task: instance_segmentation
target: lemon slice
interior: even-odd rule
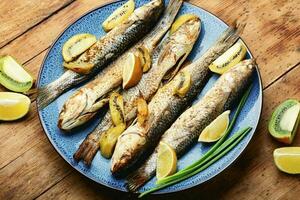
[[[28,113],[30,106],[30,99],[26,96],[21,94],[9,92],[0,92],[0,120],[6,121],[10,121],[19,119],[26,115]]]
[[[237,64],[245,57],[247,50],[244,44],[240,41],[239,41],[230,48],[223,54],[212,63],[209,67],[209,69],[213,72],[220,74],[222,74],[224,73]]]
[[[73,60],[78,56],[84,52],[92,46],[97,41],[96,36],[87,33],[83,33],[81,34],[77,34],[68,39],[63,46],[62,53],[63,57],[66,62],[69,62]]]
[[[142,76],[143,72],[141,67],[141,63],[139,58],[132,53],[128,53],[128,55],[126,61],[124,62],[123,73],[123,88],[126,89],[127,89],[136,85],[140,80]]]
[[[9,56],[5,56],[0,58],[0,82],[3,86],[12,91],[17,92],[26,92],[32,87],[33,83],[33,79],[31,75],[27,72],[25,70],[13,57]]]
[[[128,19],[130,15],[134,12],[135,7],[135,3],[134,0],[130,0],[122,6],[117,9],[104,21],[102,25],[105,31],[108,32],[123,22]]]
[[[162,142],[159,143],[158,152],[157,164],[156,175],[157,179],[159,180],[170,175],[174,174],[176,170],[177,166],[177,158],[176,153],[173,148],[166,143]]]
[[[177,87],[175,89],[175,94],[176,94],[181,97],[184,97],[188,92],[191,86],[191,76],[189,72],[187,71],[181,71],[180,73],[179,71],[179,76],[177,80]]]
[[[281,148],[275,149],[273,153],[275,164],[279,170],[291,174],[300,174],[300,147],[283,147],[285,148]]]
[[[200,142],[214,142],[220,139],[225,133],[228,127],[229,123],[229,116],[230,112],[229,110],[224,112],[220,115],[205,128],[201,133],[198,140]]]
[[[182,15],[176,19],[176,20],[172,25],[171,29],[170,30],[170,34],[172,34],[178,30],[181,25],[190,20],[195,18],[199,18],[196,15],[192,14],[186,14]]]

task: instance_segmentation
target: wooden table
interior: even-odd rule
[[[277,170],[273,162],[272,152],[275,148],[283,146],[272,139],[269,135],[267,129],[267,122],[274,107],[287,98],[300,98],[300,0],[295,0],[191,0],[190,2],[204,8],[213,13],[231,25],[235,22],[245,24],[245,29],[241,35],[251,50],[257,60],[262,77],[264,91],[263,110],[259,126],[252,141],[240,158],[228,169],[208,183],[182,192],[166,195],[148,197],[152,199],[265,199],[299,199],[300,191],[300,176],[293,176],[282,173]],[[129,194],[118,192],[96,184],[84,177],[74,170],[61,158],[48,141],[38,119],[35,103],[33,103],[30,113],[25,119],[9,123],[0,122],[0,199],[106,199],[135,198]],[[9,54],[17,58],[30,72],[36,76],[46,53],[51,44],[60,32],[73,21],[86,12],[106,2],[106,0],[0,0],[0,55]],[[297,134],[293,145],[300,145],[300,133]]]

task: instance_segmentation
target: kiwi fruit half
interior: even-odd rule
[[[291,144],[295,135],[296,134],[300,118],[300,102],[294,99],[288,99],[279,105],[275,110],[272,115],[268,128],[271,135],[277,140],[286,144]]]
[[[0,58],[0,84],[1,84],[8,89],[15,92],[26,92],[32,87],[33,83],[33,79],[31,75],[27,72],[25,70],[15,59],[10,56],[4,56]]]

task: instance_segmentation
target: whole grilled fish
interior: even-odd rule
[[[129,168],[134,165],[145,152],[151,148],[151,144],[154,144],[160,137],[170,126],[197,95],[204,85],[210,76],[209,65],[232,45],[239,37],[233,29],[228,29],[214,45],[201,57],[191,64],[187,66],[180,71],[182,73],[189,73],[191,77],[191,86],[187,94],[183,98],[176,95],[174,95],[174,91],[177,86],[178,79],[182,79],[180,73],[177,74],[173,80],[160,89],[152,99],[148,105],[149,115],[145,125],[141,126],[138,123],[128,128],[119,138],[112,158],[111,168],[112,174],[122,174]]]
[[[182,24],[177,31],[170,35],[158,46],[153,55],[152,62],[153,63],[150,69],[142,78],[138,85],[127,90],[122,93],[124,104],[125,121],[128,122],[136,117],[136,100],[141,97],[147,101],[155,94],[159,87],[164,76],[171,70],[181,65],[190,53],[199,35],[201,26],[200,18],[196,17]],[[101,134],[113,126],[110,113],[108,111],[104,118],[94,131],[89,135],[87,137],[80,146],[76,153],[74,154],[74,158],[77,160],[83,159],[86,164],[90,164],[99,146],[99,139]]]
[[[72,95],[64,104],[60,113],[58,123],[58,127],[64,130],[69,130],[85,123],[95,115],[108,101],[108,94],[113,90],[119,87],[122,83],[122,73],[124,61],[127,57],[129,53],[135,53],[141,47],[145,47],[148,51],[151,56],[155,49],[161,40],[164,35],[168,30],[171,26],[182,4],[182,0],[171,0],[163,16],[159,22],[151,32],[142,40],[99,73],[96,78],[85,85]]]
[[[178,156],[182,155],[197,139],[202,130],[224,111],[232,107],[233,103],[241,96],[243,91],[247,86],[251,80],[251,76],[255,68],[255,64],[253,60],[245,60],[221,76],[214,85],[205,95],[200,101],[184,112],[162,136],[160,141],[167,143],[173,148]],[[155,175],[158,146],[154,151],[146,161],[139,169],[129,176],[127,184],[129,191],[135,191],[142,185]]]
[[[100,39],[77,59],[71,63],[78,66],[89,66],[90,70],[87,74],[80,74],[70,70],[68,70],[59,78],[53,82],[39,89],[38,94],[37,103],[39,108],[44,108],[65,91],[94,76],[106,65],[110,62],[114,60],[151,30],[159,18],[164,8],[164,0],[152,0],[152,1],[135,10],[131,16],[122,24],[112,30]]]

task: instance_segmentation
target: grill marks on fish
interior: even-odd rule
[[[80,89],[66,101],[61,112],[66,114],[59,116],[59,127],[65,130],[68,130],[80,125],[76,122],[80,119],[80,115],[74,115],[72,104],[79,104],[84,103],[77,100],[77,96],[80,96],[88,93],[89,98],[88,99],[89,102],[83,113],[92,112],[98,112],[101,108],[101,106],[96,107],[93,105],[100,101],[112,91],[121,86],[122,82],[122,72],[124,60],[127,58],[128,53],[137,51],[142,46],[146,47],[151,55],[152,54],[156,46],[163,36],[167,31],[171,25],[176,15],[182,4],[182,0],[171,0],[162,18],[152,31],[141,41],[124,54],[102,71],[100,73],[95,79],[91,81]],[[72,118],[73,122],[73,126],[64,126],[64,118],[68,118]],[[86,121],[90,120],[87,116]]]
[[[135,118],[137,110],[136,106],[136,102],[138,98],[142,98],[147,101],[152,97],[159,87],[163,77],[168,70],[174,67],[182,54],[189,54],[193,46],[196,41],[200,31],[200,19],[196,19],[191,23],[187,23],[181,26],[188,31],[184,32],[179,30],[173,34],[159,45],[158,49],[155,50],[153,58],[153,64],[149,71],[144,75],[138,85],[123,92],[122,94],[124,102],[125,120],[127,122]],[[161,59],[162,54],[170,48],[174,49],[170,54],[176,54],[176,60],[171,59],[175,57],[172,55],[168,55]],[[91,134],[98,135],[100,136],[102,132],[108,129],[98,128],[97,130],[92,132]],[[108,127],[106,123],[112,124],[110,122],[107,121],[99,123],[98,127]],[[182,40],[180,41],[176,39],[178,37],[183,38],[189,41]],[[182,34],[189,35],[185,37],[182,37]],[[158,65],[158,60],[160,60],[160,65]],[[185,26],[189,26],[188,30]],[[83,159],[87,158],[81,157]],[[105,117],[107,119],[109,118]]]
[[[197,139],[203,129],[225,110],[229,109],[237,99],[248,85],[251,79],[251,76],[255,68],[255,64],[253,60],[247,60],[236,66],[220,77],[214,85],[199,102],[184,112],[162,136],[160,141],[164,142],[172,146],[176,152],[177,155],[179,156],[186,152]],[[128,189],[131,191],[136,191],[139,187],[145,183],[155,174],[156,166],[157,152],[157,146],[154,151],[142,166],[136,171],[128,177]]]
[[[79,65],[92,66],[92,67],[88,74],[81,74],[68,70],[60,77],[58,79],[46,86],[39,88],[37,102],[39,108],[42,109],[48,105],[65,91],[94,76],[107,64],[119,56],[131,46],[143,37],[147,33],[148,33],[155,24],[162,12],[164,7],[164,0],[152,0],[152,1],[135,10],[128,20],[108,33],[100,39],[76,60],[72,63]]]

